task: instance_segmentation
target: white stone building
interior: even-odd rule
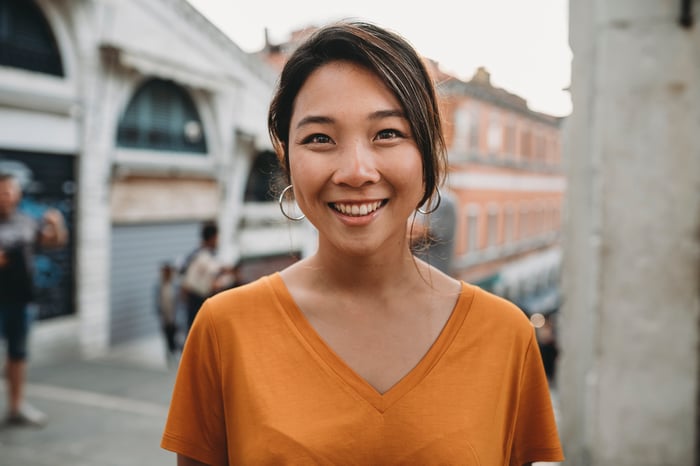
[[[55,357],[61,354],[98,355],[112,346],[154,331],[157,327],[152,296],[160,262],[180,258],[198,244],[200,221],[217,220],[221,231],[221,254],[225,260],[268,259],[283,264],[292,253],[304,250],[305,225],[288,226],[260,186],[269,178],[258,170],[273,158],[266,127],[266,116],[276,73],[256,57],[246,54],[184,0],[0,0],[0,168],[26,175],[25,208],[59,207],[65,213],[72,233],[68,250],[46,259],[46,288],[40,303],[40,318],[33,335],[35,357]]]

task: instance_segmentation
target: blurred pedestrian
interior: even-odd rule
[[[166,345],[166,358],[169,366],[175,366],[179,356],[180,348],[176,339],[178,329],[176,322],[176,315],[178,300],[177,286],[175,280],[174,267],[169,263],[163,263],[160,268],[160,276],[156,291],[156,305],[160,323]]]
[[[550,386],[554,385],[556,378],[556,365],[559,353],[559,348],[553,325],[551,316],[546,316],[542,326],[536,330],[540,352],[543,360],[544,369]]]
[[[405,225],[418,209],[429,213],[445,176],[446,154],[436,89],[422,59],[407,41],[391,31],[363,22],[340,22],[319,29],[294,51],[282,71],[268,116],[269,131],[289,184],[279,196],[282,213],[291,219],[307,218],[318,231],[317,251],[281,271],[208,298],[195,321],[184,348],[161,446],[178,453],[178,466],[258,464],[414,465],[471,464],[521,466],[536,461],[563,460],[548,388],[533,329],[525,314],[511,303],[470,284],[455,279],[412,255]],[[286,196],[295,200],[303,216],[284,211]]]
[[[181,288],[187,312],[187,330],[191,327],[197,313],[205,300],[224,287],[225,274],[231,270],[221,263],[217,256],[219,236],[218,226],[212,222],[207,222],[202,225],[200,233],[200,245],[186,257],[181,270],[182,277]]]
[[[47,420],[46,415],[25,401],[24,392],[26,380],[28,339],[31,317],[29,307],[34,298],[33,267],[34,254],[37,248],[53,248],[65,245],[68,237],[63,217],[60,212],[54,209],[47,209],[40,222],[19,212],[18,207],[22,193],[18,180],[12,174],[0,173],[0,333],[7,342],[7,358],[5,372],[8,388],[8,410],[6,422],[13,425],[24,425],[43,426]]]

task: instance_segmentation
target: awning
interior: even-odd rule
[[[215,69],[211,67],[194,67],[175,59],[152,55],[144,51],[129,49],[120,44],[102,42],[101,47],[104,53],[112,53],[116,55],[119,64],[125,68],[135,70],[146,76],[151,76],[175,81],[186,86],[214,91],[239,86],[241,81],[239,77],[224,72],[220,69]]]

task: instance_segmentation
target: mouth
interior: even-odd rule
[[[389,201],[385,198],[384,200],[380,200],[368,202],[357,202],[351,203],[345,202],[329,203],[329,206],[341,214],[353,217],[359,217],[368,215],[376,211]]]

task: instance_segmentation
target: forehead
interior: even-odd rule
[[[0,179],[0,188],[7,190],[19,191],[19,185],[18,181],[14,178],[10,177],[11,178]]]
[[[302,114],[319,112],[324,113],[346,113],[354,111],[358,112],[393,109],[401,109],[400,103],[393,93],[375,72],[361,65],[348,61],[332,61],[321,66],[309,75],[297,94],[294,105],[292,119],[299,118]]]

